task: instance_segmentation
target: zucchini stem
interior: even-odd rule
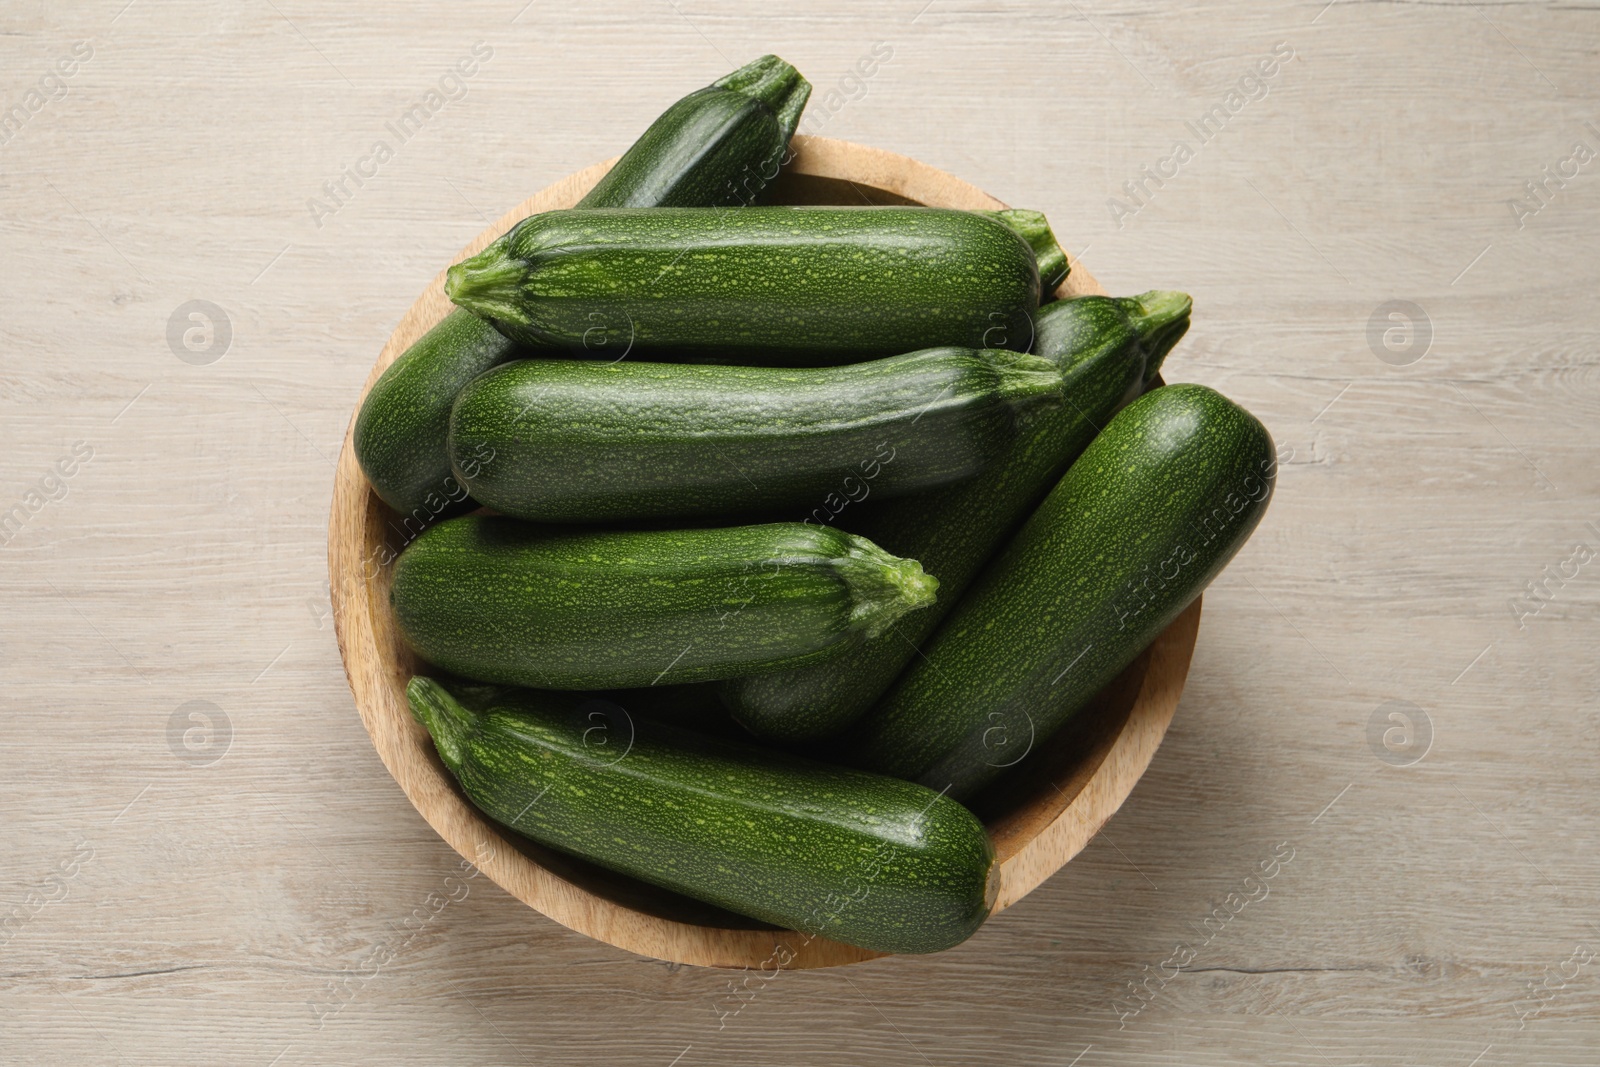
[[[1067,256],[1057,241],[1046,218],[1041,212],[1025,209],[1006,209],[998,211],[981,211],[975,213],[987,216],[1004,225],[1023,238],[1034,252],[1041,283],[1041,301],[1049,299],[1060,284],[1067,277],[1070,268]]]
[[[459,774],[467,737],[476,727],[477,715],[465,708],[434,680],[421,676],[414,676],[407,685],[406,692],[407,700],[414,718],[428,730],[443,761],[453,774]]]
[[[525,317],[518,304],[518,295],[527,271],[526,263],[511,253],[508,239],[501,238],[479,253],[448,268],[445,283],[446,294],[456,304],[485,319],[522,323]]]
[[[1184,292],[1152,290],[1129,299],[1129,318],[1143,340],[1148,340],[1158,332],[1182,319],[1188,319],[1192,309],[1192,298]]]
[[[844,554],[833,561],[835,569],[848,588],[854,603],[850,621],[851,627],[869,639],[876,637],[907,613],[934,604],[939,583],[937,578],[925,572],[918,561],[893,556],[869,540],[853,535],[844,535],[850,545]]]
[[[1188,294],[1175,291],[1150,291],[1122,301],[1130,323],[1137,334],[1146,356],[1143,384],[1147,387],[1154,381],[1167,354],[1188,329],[1192,300]]]
[[[1065,378],[1063,368],[1056,361],[1040,356],[998,349],[987,349],[979,353],[991,363],[997,378],[997,395],[1018,412],[1050,400],[1059,401],[1062,396]]]
[[[786,147],[797,126],[812,89],[810,83],[790,64],[775,55],[768,54],[712,82],[714,86],[735,91],[758,100],[767,105],[778,119],[783,143]]]

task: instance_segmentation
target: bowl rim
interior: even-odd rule
[[[383,527],[396,517],[372,492],[354,457],[354,416],[383,369],[450,310],[441,271],[403,315],[367,377],[351,417],[338,461],[329,524],[330,597],[338,646],[359,715],[385,767],[423,818],[467,862],[528,906],[576,932],[643,956],[700,966],[798,969],[855,963],[885,955],[792,931],[718,927],[662,917],[597,894],[528,855],[514,837],[471,807],[438,757],[430,737],[409,713],[403,691],[414,661],[394,630],[387,602],[390,561],[380,560]],[[1019,902],[1078,853],[1120,807],[1153,758],[1177,709],[1195,644],[1202,606],[1198,597],[1111,687],[1125,691],[1126,717],[1093,742],[1087,754],[1047,780],[1058,795],[989,824],[1001,873],[994,915]],[[910,157],[845,141],[797,134],[784,182],[846,182],[869,203],[886,201],[993,210],[1007,206],[974,186]],[[507,212],[468,243],[455,260],[474,254],[528,215],[573,204],[611,167],[613,158],[558,180]],[[1105,290],[1069,252],[1071,271],[1056,296],[1105,295]]]

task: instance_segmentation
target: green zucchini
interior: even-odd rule
[[[756,509],[820,505],[826,496],[858,486],[878,497],[902,496],[971,477],[994,462],[1016,440],[1019,413],[1061,402],[1062,372],[1051,360],[1002,350],[938,348],[841,367],[789,368],[535,359],[510,362],[474,380],[455,401],[449,441],[457,472],[474,499],[502,513],[542,522],[574,522],[710,515]]]
[[[1005,549],[992,561],[885,698],[834,744],[848,763],[968,798],[1005,768],[1016,763],[1092,699],[1192,601],[1243,545],[1267,508],[1276,478],[1275,448],[1266,428],[1248,412],[1208,387],[1187,384],[1158,387],[1124,408],[1093,441]]]
[[[501,516],[469,515],[437,523],[411,542],[396,563],[390,597],[401,633],[422,657],[450,672],[480,681],[542,688],[588,690],[712,680],[826,658],[880,632],[902,614],[932,602],[937,584],[915,561],[894,558],[864,539],[829,528],[785,523],[715,529],[558,533]]]
[[[790,142],[812,88],[793,66],[774,55],[767,55],[684,97],[664,111],[579,203],[580,207],[612,208],[645,207],[727,208],[750,205],[765,195],[788,155]]]
[[[899,620],[885,639],[857,647],[829,661],[793,670],[730,680],[722,684],[723,699],[735,717],[756,736],[784,743],[806,742],[836,734],[858,719],[891,685],[989,557],[1018,526],[1119,406],[1145,389],[1187,326],[1191,300],[1179,292],[1150,292],[1134,298],[1083,297],[1054,303],[1037,314],[1034,351],[1060,368],[1067,403],[1030,412],[1019,436],[987,475],[927,495],[878,503],[876,483],[870,483],[871,498],[860,506],[838,497],[839,516],[822,511],[821,521],[833,521],[897,553],[915,557],[940,578],[941,594],[937,605]]]
[[[478,255],[450,267],[445,290],[453,301],[497,323],[500,329],[531,343],[575,347],[587,342],[614,354],[661,354],[710,362],[736,362],[758,356],[766,362],[796,365],[841,363],[938,346],[1005,347],[1031,339],[1031,314],[1039,305],[1042,274],[1047,288],[1065,272],[1066,261],[1042,215],[1029,211],[972,212],[912,207],[758,207],[735,212],[661,208],[551,211],[529,217]]]
[[[729,207],[748,203],[762,195],[777,174],[811,87],[788,63],[770,54],[687,96],[666,110],[579,203],[582,207]],[[373,386],[361,408],[354,431],[355,455],[378,495],[419,530],[466,496],[453,474],[445,445],[450,407],[459,389],[479,374],[517,354],[517,346],[485,320],[458,308],[398,357]]]
[[[993,848],[980,822],[958,803],[912,783],[831,766],[636,719],[615,703],[570,694],[520,693],[484,710],[468,709],[428,678],[415,677],[407,687],[408,702],[469,799],[489,817],[538,842],[661,887],[785,928],[882,952],[926,953],[957,945],[979,928],[993,906],[998,884]]]
[[[401,516],[408,536],[413,536],[435,519],[467,506],[468,491],[452,472],[446,442],[450,408],[460,390],[475,377],[510,358],[516,347],[491,326],[467,313],[452,311],[387,367],[367,395],[357,415],[353,438],[356,457],[376,493]]]

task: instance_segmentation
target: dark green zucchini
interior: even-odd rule
[[[582,207],[731,207],[749,203],[761,196],[777,173],[811,87],[788,63],[770,54],[679,100],[662,114],[579,203]],[[355,455],[378,495],[419,529],[466,497],[452,471],[445,443],[450,407],[459,389],[478,374],[516,355],[517,346],[483,319],[458,309],[396,359],[373,386],[362,406],[354,431]]]
[[[480,374],[510,358],[516,347],[482,319],[454,310],[398,357],[372,386],[357,415],[353,438],[356,457],[378,496],[400,515],[410,537],[434,520],[468,506],[468,490],[452,472],[446,443],[450,408],[461,389]]]
[[[534,359],[511,362],[478,378],[462,391],[453,410],[449,441],[457,472],[474,499],[502,513],[542,522],[577,522],[713,515],[752,509],[816,507],[828,496],[852,490],[883,497],[902,496],[971,477],[1003,455],[1017,438],[1019,414],[1061,401],[1062,371],[1051,360],[1002,350],[938,348],[841,367],[786,368]]]
[[[530,217],[479,254],[450,268],[445,287],[450,298],[523,341],[556,346],[602,345],[606,352],[730,362],[759,358],[771,364],[829,365],[941,346],[1026,348],[1042,287],[1065,273],[1066,261],[1042,215],[1029,211],[973,212],[911,207],[761,207],[738,211],[667,209],[552,211]]]
[[[579,203],[580,207],[659,207],[728,208],[751,205],[764,196],[785,161],[791,140],[812,88],[794,67],[774,55],[767,55],[682,98],[662,114]]]
[[[448,671],[480,681],[553,689],[591,690],[711,680],[812,661],[838,654],[855,641],[873,637],[904,613],[932,602],[937,584],[915,561],[893,558],[866,540],[830,528],[784,523],[716,529],[558,533],[505,517],[470,515],[436,524],[411,543],[395,565],[391,597],[400,631],[420,656]]]
[[[1209,387],[1183,384],[1159,387],[1130,404],[1097,436],[1006,548],[992,561],[881,703],[833,744],[846,762],[967,798],[1059,728],[1140,653],[1207,585],[1245,542],[1267,507],[1277,474],[1273,442],[1259,420]]]
[[[1167,352],[1187,328],[1190,299],[1179,292],[1150,292],[1134,298],[1083,297],[1054,303],[1037,314],[1036,353],[1060,367],[1067,403],[1029,413],[1018,438],[986,475],[922,496],[878,503],[877,493],[860,506],[840,499],[837,519],[824,510],[822,516],[897,553],[914,556],[941,579],[940,601],[929,609],[900,619],[884,640],[857,647],[832,660],[789,671],[735,679],[722,684],[723,697],[733,715],[757,736],[786,743],[810,741],[838,733],[862,715],[891,685],[989,557],[1022,522],[1113,413],[1154,379]]]
[[[430,731],[441,758],[472,802],[491,818],[539,842],[658,886],[782,927],[882,952],[926,953],[964,942],[986,919],[998,891],[992,846],[980,822],[957,802],[910,783],[778,754],[750,745],[704,737],[631,716],[615,703],[567,694],[520,693],[484,710],[468,710],[428,678],[416,677],[406,689],[413,715]]]

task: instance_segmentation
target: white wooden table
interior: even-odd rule
[[[1556,4],[1036,4],[735,5],[727,3],[388,5],[108,1],[1,10],[0,159],[0,522],[0,682],[6,715],[0,757],[0,1062],[7,1064],[971,1064],[1592,1065],[1600,1054],[1600,959],[1595,626],[1600,580],[1600,500],[1591,431],[1599,411],[1600,27],[1595,10]],[[1264,418],[1285,457],[1275,504],[1251,543],[1208,594],[1196,660],[1173,731],[1132,798],[1079,859],[957,951],[760,980],[639,959],[558,928],[481,879],[456,884],[458,861],[412,810],[374,755],[346,689],[329,621],[323,543],[334,456],[361,380],[396,320],[444,260],[510,203],[625,146],[668,101],[767,50],[793,61],[817,86],[806,130],[903,151],[1050,216],[1065,242],[1112,292],[1181,287],[1195,294],[1195,323],[1167,375],[1218,386]],[[432,89],[440,106],[403,142],[389,126]]]

